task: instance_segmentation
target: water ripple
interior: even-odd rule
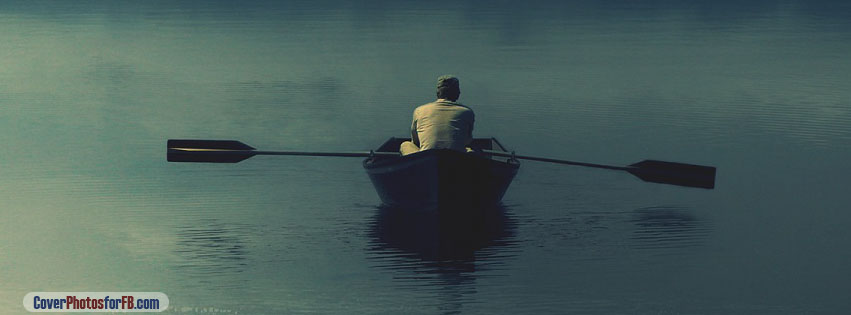
[[[234,273],[240,273],[245,271],[250,261],[248,258],[251,254],[246,247],[253,227],[245,224],[227,223],[212,219],[202,219],[190,226],[182,226],[178,227],[175,253],[180,257],[174,266],[179,272],[193,276],[203,277],[199,282],[211,282],[216,277],[232,277]],[[228,285],[236,285],[241,284],[232,282]]]

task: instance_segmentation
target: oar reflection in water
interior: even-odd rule
[[[216,283],[219,287],[226,283],[230,286],[238,287],[245,284],[248,280],[233,275],[244,272],[247,266],[246,260],[247,252],[245,243],[249,233],[253,228],[247,225],[231,224],[214,220],[204,220],[193,225],[180,227],[177,233],[177,247],[175,251],[181,258],[180,262],[174,266],[180,272],[195,279],[203,286],[209,283]],[[221,277],[230,278],[226,282],[214,280]]]
[[[637,228],[631,237],[635,249],[645,250],[668,251],[689,248],[701,245],[711,231],[711,226],[682,208],[674,207],[664,207],[658,206],[639,209],[634,211],[633,217],[630,221],[635,224]]]

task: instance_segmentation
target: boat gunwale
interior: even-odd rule
[[[456,154],[451,158],[466,159],[477,159],[484,163],[488,163],[493,167],[499,167],[519,169],[520,163],[516,160],[512,162],[511,160],[502,161],[483,156],[478,154],[461,152],[449,149],[432,149],[405,155],[401,155],[397,157],[383,157],[378,158],[372,157],[366,158],[363,162],[363,167],[369,172],[376,169],[389,166],[401,164],[407,164],[411,163],[415,164],[421,160],[438,157],[443,152],[451,154]],[[487,138],[476,138],[476,140],[490,140],[495,146],[492,150],[505,152],[509,152],[505,148],[497,139],[491,137]],[[385,143],[401,139],[406,140],[409,138],[404,138],[390,137]],[[382,151],[376,150],[376,152],[394,152],[392,151]]]

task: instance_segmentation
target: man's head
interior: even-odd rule
[[[437,97],[440,99],[446,99],[451,101],[455,101],[459,98],[460,94],[459,80],[455,76],[449,75],[443,75],[438,78],[437,87]]]

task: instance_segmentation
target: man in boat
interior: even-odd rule
[[[445,75],[438,78],[437,87],[437,100],[420,106],[415,109],[411,128],[412,141],[405,141],[400,146],[400,152],[404,155],[431,149],[450,149],[464,152],[468,150],[467,146],[472,140],[472,133],[474,122],[474,114],[471,108],[456,102],[460,95],[459,79],[450,75]]]

